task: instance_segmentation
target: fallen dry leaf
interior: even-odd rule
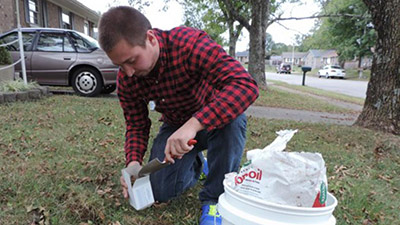
[[[103,221],[105,220],[105,216],[103,212],[100,211],[99,214],[100,219]]]
[[[83,183],[90,182],[93,180],[89,177],[83,177],[85,178],[80,179],[80,183]]]
[[[43,207],[35,207],[32,205],[30,205],[26,207],[27,213],[33,214],[32,215],[32,223],[30,224],[39,225],[50,225],[50,213]]]
[[[390,183],[392,180],[392,178],[388,176],[380,175],[378,175],[378,178],[386,181]]]

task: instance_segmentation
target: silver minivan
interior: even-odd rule
[[[52,28],[21,28],[22,32],[27,76],[28,80],[35,81],[40,85],[61,86],[72,86],[75,92],[80,95],[90,97],[95,96],[101,93],[112,93],[116,88],[116,79],[118,71],[118,67],[112,64],[105,52],[100,49],[96,40],[84,34],[72,30]],[[16,29],[0,35],[0,42],[8,43],[18,39],[18,34]],[[10,52],[14,61],[18,61],[20,57],[18,42],[6,47]],[[21,75],[21,65],[19,62],[15,68],[15,72]]]

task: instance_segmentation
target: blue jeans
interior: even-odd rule
[[[150,175],[150,179],[155,200],[161,202],[166,202],[172,198],[176,197],[189,188],[195,185],[198,180],[202,170],[202,151],[207,149],[207,161],[209,169],[209,173],[204,183],[204,187],[199,194],[199,198],[202,204],[214,204],[218,202],[218,196],[224,192],[223,184],[224,176],[228,172],[238,171],[246,139],[246,128],[247,122],[245,114],[242,114],[234,120],[222,128],[209,131],[203,130],[197,133],[195,138],[198,142],[190,152],[184,155],[182,159],[175,159],[175,163]],[[154,140],[151,151],[150,160],[157,158],[162,161],[165,156],[164,152],[167,139],[180,127],[167,125],[165,122],[161,127],[158,135]]]

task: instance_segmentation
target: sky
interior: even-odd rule
[[[148,7],[144,7],[142,12],[150,21],[153,27],[166,30],[183,24],[183,9],[178,3],[173,0],[170,0],[168,10],[165,12],[161,10],[164,5],[164,0],[151,0],[152,4]],[[271,34],[274,42],[277,43],[284,43],[288,45],[293,45],[295,42],[295,34],[307,34],[313,28],[315,21],[314,19],[308,19],[306,20],[300,20],[282,21],[280,25],[276,23],[272,24],[266,31]],[[286,4],[281,7],[284,13],[282,17],[304,17],[309,16],[319,11],[319,7],[314,2],[314,0],[302,0],[303,4],[302,5],[291,3]],[[127,0],[77,0],[94,11],[106,12],[110,4],[116,5],[115,2],[120,5],[127,5]],[[237,51],[244,51],[248,49],[249,35],[245,28],[237,44]],[[226,37],[228,39],[227,34]]]

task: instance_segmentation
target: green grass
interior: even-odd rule
[[[321,96],[334,99],[341,101],[352,103],[360,105],[364,105],[364,103],[365,99],[346,95],[337,93],[336,92],[328,91],[320,89],[307,86],[292,85],[285,82],[274,80],[267,80],[267,82],[271,82],[277,85],[281,86],[300,91],[307,93],[313,94],[319,96]]]
[[[361,78],[359,78],[359,71],[356,69],[347,69],[346,72],[346,79],[357,80],[362,80],[369,81],[371,72],[372,71],[368,69],[363,71],[363,77]]]
[[[354,80],[365,81],[369,81],[371,72],[372,71],[368,69],[363,71],[363,77],[361,78],[359,78],[359,74],[358,69],[345,69],[346,71],[346,78],[344,79]],[[313,68],[309,73],[308,71],[307,76],[311,76],[318,77],[318,71],[321,69],[319,68]],[[301,69],[300,67],[300,72],[298,73],[302,74]]]
[[[116,99],[106,98],[85,98],[74,96],[54,96],[39,101],[23,103],[19,102],[8,105],[0,105],[0,192],[0,224],[30,224],[41,215],[52,224],[130,224],[197,224],[200,204],[197,198],[200,184],[168,204],[157,205],[145,210],[137,212],[121,196],[119,183],[120,171],[124,166],[124,124],[122,112]],[[398,210],[400,206],[400,137],[354,127],[259,119],[249,117],[248,122],[248,139],[245,150],[263,147],[272,142],[276,137],[275,132],[282,129],[300,129],[288,145],[288,151],[306,151],[322,153],[326,163],[329,189],[338,199],[339,203],[334,213],[338,224],[398,224],[400,217]],[[160,124],[157,113],[151,112],[153,124],[150,141],[154,138]]]
[[[267,90],[260,89],[259,92],[260,94],[254,105],[261,106],[282,108],[303,110],[320,112],[341,113],[355,113],[355,111],[330,104],[325,101],[314,98],[300,94],[291,93],[277,88],[273,86],[268,86]]]

